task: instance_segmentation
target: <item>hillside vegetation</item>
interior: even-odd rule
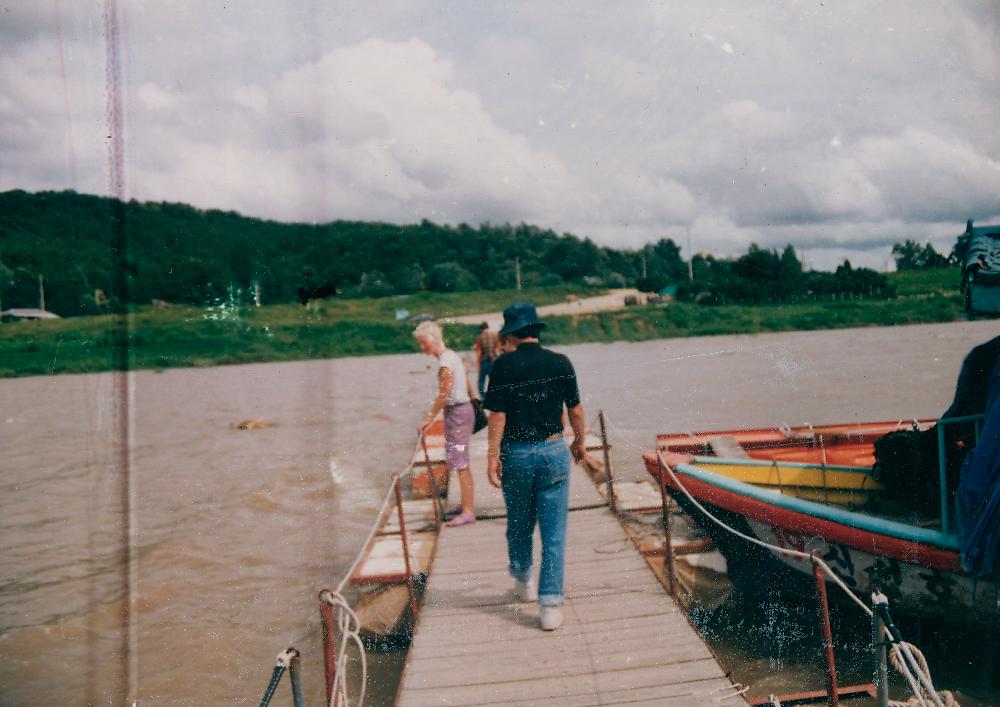
[[[522,287],[568,286],[574,290],[629,286],[652,292],[676,284],[678,300],[707,304],[756,304],[806,302],[841,297],[893,298],[895,290],[885,275],[844,262],[833,273],[805,271],[790,244],[780,253],[751,244],[746,254],[732,260],[697,255],[693,260],[694,282],[688,282],[688,269],[675,242],[665,238],[634,251],[600,247],[587,239],[527,225],[438,225],[425,221],[412,225],[339,221],[322,224],[283,224],[220,211],[203,211],[181,204],[127,202],[70,192],[0,193],[0,302],[6,307],[34,307],[40,300],[40,279],[47,309],[63,317],[119,312],[155,301],[203,306],[288,303],[338,292],[339,298],[374,298],[413,293],[494,291]]]
[[[411,313],[430,313],[440,317],[499,310],[516,299],[528,299],[540,305],[564,300],[567,287],[509,291],[443,294],[423,293],[414,296],[347,300],[331,299],[305,307],[298,304],[199,307],[177,305],[162,309],[144,305],[126,315],[106,315],[46,321],[11,322],[0,325],[0,376],[93,372],[118,368],[147,369],[417,352],[410,322],[395,320],[396,310],[405,308]],[[659,338],[953,321],[961,316],[957,268],[894,274],[890,277],[901,294],[894,300],[856,298],[773,305],[701,305],[677,302],[630,307],[619,310],[572,316],[546,317],[545,341],[550,344],[647,340]],[[471,348],[477,329],[471,325],[450,325],[445,328],[449,344],[458,350]],[[127,345],[120,356],[114,356],[115,328]]]

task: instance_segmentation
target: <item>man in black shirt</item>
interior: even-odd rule
[[[534,305],[524,302],[513,304],[504,311],[504,326],[499,330],[518,348],[501,356],[494,363],[483,406],[490,410],[489,425],[488,473],[490,483],[503,490],[507,512],[508,570],[515,580],[515,590],[521,601],[539,601],[541,629],[554,630],[562,624],[560,607],[563,602],[563,574],[568,503],[570,458],[563,436],[562,409],[566,406],[575,437],[568,450],[579,463],[584,455],[584,414],[572,365],[567,357],[540,347],[538,337],[545,324],[539,320]],[[536,522],[539,526],[542,544],[541,566],[537,583],[532,580],[532,542]]]

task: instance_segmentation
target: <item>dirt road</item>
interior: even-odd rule
[[[569,315],[625,308],[625,297],[634,296],[643,302],[645,295],[633,288],[611,289],[608,294],[594,297],[582,298],[573,302],[566,302],[538,307],[538,315],[543,318],[547,315]],[[456,323],[475,324],[485,321],[489,323],[492,329],[497,330],[503,322],[502,312],[480,313],[445,319],[449,323]]]

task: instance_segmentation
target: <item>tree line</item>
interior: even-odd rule
[[[634,250],[600,247],[588,239],[526,224],[438,225],[425,220],[411,225],[339,220],[321,224],[285,224],[218,210],[200,210],[184,204],[125,202],[70,191],[29,193],[17,190],[0,193],[0,308],[35,306],[38,301],[38,277],[43,275],[47,309],[64,316],[92,314],[158,300],[199,305],[251,302],[257,292],[263,304],[294,302],[302,291],[338,291],[338,297],[374,297],[427,290],[447,292],[514,288],[518,277],[523,287],[571,284],[583,287],[634,287],[651,292],[676,283],[678,298],[707,304],[784,302],[833,294],[891,297],[895,293],[883,275],[845,263],[835,273],[805,272],[791,245],[780,253],[753,245],[747,254],[732,260],[697,255],[692,262],[694,281],[688,281],[688,266],[674,242],[667,238]],[[112,218],[119,218],[125,238],[113,237]]]
[[[866,268],[854,268],[847,259],[833,273],[820,271],[805,271],[793,247],[788,244],[781,253],[751,244],[747,253],[733,260],[716,259],[711,256],[696,255],[692,264],[693,278],[679,285],[677,296],[678,300],[709,304],[764,304],[787,303],[844,297],[893,298],[896,293],[895,287],[885,275]]]

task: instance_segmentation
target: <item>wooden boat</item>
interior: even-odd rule
[[[657,450],[700,455],[714,454],[717,447],[728,441],[735,442],[749,458],[849,465],[870,467],[874,461],[873,442],[890,432],[908,429],[929,429],[935,420],[900,421],[790,426],[691,433],[690,432],[657,435]]]
[[[430,571],[436,551],[443,499],[447,497],[448,475],[445,459],[444,418],[438,416],[415,451],[411,464],[413,470],[409,478],[409,499],[403,501],[401,488],[399,504],[384,505],[375,523],[376,528],[363,549],[348,582],[358,590],[355,609],[362,638],[369,649],[396,649],[407,644],[410,639],[414,617],[411,589],[419,596]],[[406,530],[406,543],[402,536],[403,524]],[[409,552],[409,563],[405,555],[404,548]],[[432,497],[436,490],[438,499]]]
[[[805,461],[789,469],[785,460],[825,449],[828,454],[840,445],[858,447],[850,453],[871,455],[875,439],[900,427],[899,423],[865,423],[848,425],[664,435],[657,437],[658,451],[643,456],[647,471],[658,480],[663,472],[660,459],[673,471],[677,481],[667,473],[663,477],[673,499],[706,530],[726,557],[734,583],[747,588],[760,585],[759,564],[767,561],[811,576],[811,562],[759,547],[719,527],[696,503],[734,529],[775,546],[807,552],[817,551],[849,587],[862,596],[877,588],[893,600],[923,611],[955,612],[958,607],[997,613],[997,585],[983,578],[976,582],[960,567],[958,537],[949,526],[947,514],[940,518],[916,518],[912,514],[862,511],[841,506],[832,498],[806,498],[832,490],[830,466],[817,487],[816,465]],[[691,452],[704,452],[709,439],[727,436],[745,446],[748,457],[734,462]],[[776,485],[771,469],[799,470],[805,480],[790,492]],[[871,465],[838,470],[865,479]],[[861,492],[874,488],[861,481]],[[932,422],[916,421],[920,428]]]
[[[658,435],[657,449],[667,453],[689,454],[686,463],[716,474],[791,496],[852,507],[865,506],[873,494],[883,491],[883,486],[872,478],[871,469],[874,462],[873,445],[875,440],[892,431],[929,428],[934,421],[920,420],[911,422],[884,422],[767,428]]]
[[[873,494],[883,491],[884,487],[873,479],[870,467],[857,466],[829,465],[743,458],[731,458],[683,455],[685,463],[711,473],[750,484],[769,491],[806,499],[856,508],[867,505]]]

